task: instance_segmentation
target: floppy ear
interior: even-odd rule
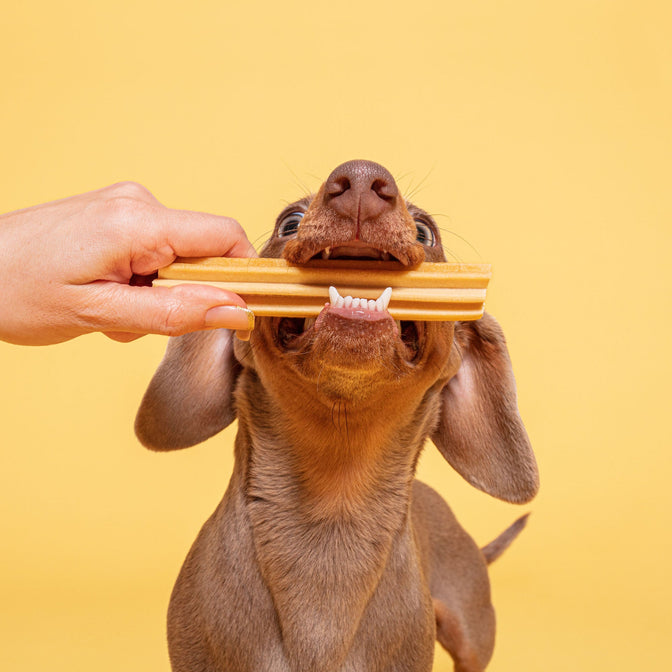
[[[491,495],[509,502],[522,503],[531,500],[538,490],[539,482],[537,465],[517,407],[515,382],[503,333],[494,318],[485,314],[481,320],[456,324],[454,345],[461,359],[461,364],[456,374],[441,391],[441,409],[439,422],[432,436],[433,441],[446,459],[469,483]]]
[[[241,369],[233,354],[233,332],[223,329],[191,333],[170,339],[165,355],[144,396],[137,414],[135,424],[136,435],[144,446],[156,450],[170,450],[191,446],[203,441],[228,426],[235,418],[233,392],[237,377]]]

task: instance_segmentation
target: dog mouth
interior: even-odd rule
[[[351,242],[334,246],[326,246],[313,256],[310,260],[324,260],[337,259],[357,261],[367,260],[378,261],[391,261],[403,263],[393,254],[385,250],[373,247],[359,241],[351,241]]]
[[[359,297],[349,295],[343,296],[336,287],[329,287],[329,300],[317,317],[293,318],[288,317],[274,318],[274,329],[279,346],[284,350],[297,352],[306,347],[316,338],[328,318],[331,324],[338,324],[337,332],[356,334],[362,338],[371,339],[387,337],[395,331],[400,353],[407,362],[412,363],[419,357],[424,340],[425,330],[425,323],[405,320],[394,320],[388,311],[394,289],[387,287],[376,299]],[[314,255],[311,260],[336,260],[402,262],[392,253],[355,240],[331,247],[327,245]],[[395,324],[396,328],[389,329],[391,321]]]
[[[359,301],[360,307],[364,302],[369,303],[366,299],[359,300],[352,297],[341,297],[344,301],[353,300],[349,307],[335,308],[333,303],[326,304],[323,310],[318,317],[296,318],[273,318],[277,320],[276,329],[278,343],[284,351],[298,351],[308,336],[316,334],[320,327],[318,323],[321,317],[328,313],[338,315],[345,321],[352,321],[353,325],[366,321],[371,323],[392,318],[387,311],[376,313],[367,308],[351,307]],[[424,323],[404,320],[394,320],[396,326],[398,338],[404,349],[404,358],[411,363],[417,358],[421,348],[421,343],[424,332]]]
[[[378,325],[388,326],[391,321],[396,325],[396,335],[403,358],[410,363],[414,362],[419,356],[424,338],[425,326],[423,322],[400,320],[394,320],[388,311],[388,307],[393,291],[390,287],[386,288],[377,299],[368,299],[350,296],[343,297],[333,285],[329,290],[330,299],[317,317],[295,318],[274,318],[277,342],[284,351],[300,351],[312,338],[316,337],[328,318],[335,317],[340,331],[354,331],[362,337],[375,338]]]

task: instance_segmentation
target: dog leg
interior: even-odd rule
[[[437,629],[437,640],[450,654],[455,662],[455,672],[482,672],[491,658],[494,646],[495,618],[490,599],[490,590],[485,559],[477,545],[461,527],[448,506],[436,492],[424,484],[415,480],[413,494],[413,520],[433,603]]]

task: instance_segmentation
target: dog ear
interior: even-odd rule
[[[233,354],[233,332],[225,329],[191,333],[170,339],[165,355],[144,396],[136,417],[135,426],[136,435],[143,445],[154,450],[170,450],[192,446],[209,438],[229,425],[236,418],[233,396],[236,381],[241,369]]]
[[[504,336],[497,322],[487,314],[481,320],[456,324],[454,345],[461,359],[460,367],[455,376],[442,388],[440,420],[431,438],[446,459],[469,483],[491,495],[509,502],[522,503],[531,500],[538,490],[539,480],[536,462],[517,407],[515,382]]]

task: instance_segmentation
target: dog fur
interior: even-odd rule
[[[203,527],[185,561],[171,597],[168,616],[169,650],[173,672],[379,672],[431,670],[436,638],[453,656],[456,672],[484,671],[493,651],[495,626],[486,567],[520,531],[524,518],[481,551],[436,492],[414,479],[418,457],[428,437],[463,478],[488,494],[517,504],[531,500],[539,486],[535,460],[517,408],[515,384],[504,337],[491,315],[474,322],[395,323],[388,315],[374,320],[326,307],[312,326],[281,318],[260,318],[247,343],[223,329],[173,338],[142,402],[135,425],[140,441],[154,450],[171,450],[200,443],[238,418],[234,470],[221,503]],[[317,193],[285,208],[261,254],[302,264],[317,256],[397,259],[408,267],[427,261],[445,261],[436,224],[427,213],[403,199],[389,171],[370,161],[351,161],[336,168]],[[287,229],[287,216],[301,218]]]

